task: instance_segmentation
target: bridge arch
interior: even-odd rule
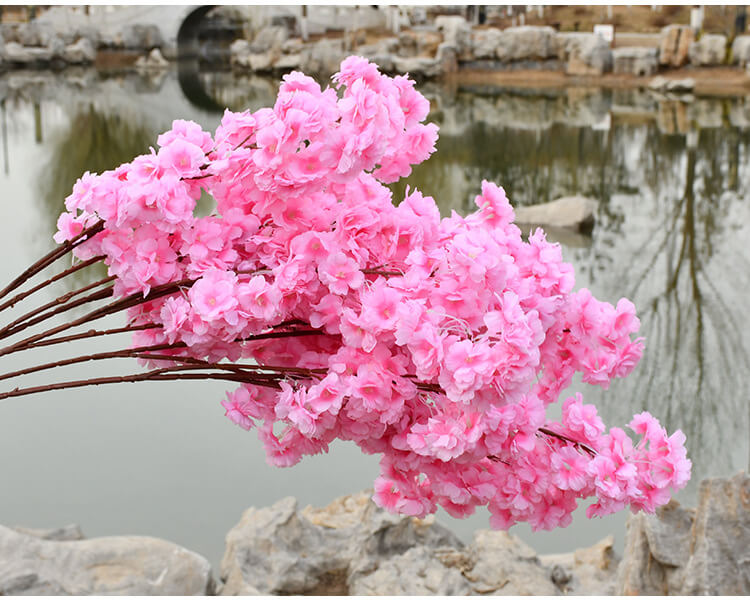
[[[204,18],[216,5],[203,5],[205,6],[190,7],[190,10],[182,20],[177,31],[176,40],[178,57],[183,58],[200,58],[200,46],[198,42],[198,34],[200,29],[200,25]]]

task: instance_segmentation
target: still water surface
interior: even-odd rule
[[[643,360],[630,379],[615,382],[608,392],[576,383],[572,388],[599,406],[607,424],[623,426],[636,411],[649,410],[671,431],[680,427],[688,437],[689,454],[694,464],[693,481],[677,498],[693,505],[700,478],[729,475],[748,466],[750,350],[747,302],[750,295],[750,102],[743,98],[667,100],[643,91],[471,89],[425,85],[422,89],[432,102],[431,119],[442,127],[437,153],[406,181],[393,186],[397,200],[409,184],[436,198],[444,214],[468,211],[484,177],[504,186],[514,204],[532,204],[579,193],[598,200],[597,221],[591,235],[558,234],[565,258],[575,266],[578,287],[587,286],[601,299],[631,298],[638,308],[647,345]],[[0,523],[43,528],[78,522],[88,536],[139,534],[167,538],[205,555],[218,568],[225,535],[248,506],[264,506],[292,494],[304,504],[324,505],[336,497],[369,487],[377,472],[377,459],[339,442],[328,455],[308,458],[290,470],[267,467],[259,441],[227,421],[218,403],[227,387],[215,382],[170,382],[71,390],[0,402]],[[5,282],[53,246],[51,237],[65,197],[81,172],[109,169],[148,149],[175,118],[192,119],[211,131],[219,123],[224,105],[236,110],[272,105],[277,83],[271,80],[218,73],[187,77],[169,73],[150,78],[136,75],[106,76],[89,69],[62,74],[12,73],[0,77],[2,152],[0,159],[2,278]],[[621,548],[625,514],[589,522],[581,509],[568,529],[537,534],[519,525],[513,531],[542,553],[568,551],[614,534]],[[65,379],[133,372],[133,364],[72,368],[59,376]],[[474,529],[488,526],[485,512],[463,521],[437,517],[468,541]],[[32,356],[21,353],[3,358],[3,372],[28,364]],[[79,354],[112,348],[104,343],[85,343]],[[37,353],[33,362],[54,360],[59,349]],[[22,385],[40,385],[45,379],[29,375]],[[64,286],[46,292],[45,302],[66,290]],[[79,278],[78,284],[102,276],[92,272]]]

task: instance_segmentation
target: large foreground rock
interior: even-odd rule
[[[67,541],[70,533],[40,532],[45,537],[63,537],[66,541],[46,539],[0,526],[0,595],[204,595],[213,592],[213,583],[210,565],[205,558],[169,542],[149,537],[110,537]]]
[[[620,562],[615,593],[627,595],[750,595],[750,478],[742,472],[730,479],[709,479],[701,482],[697,509],[685,509],[674,501],[658,510],[654,516],[639,514],[629,518],[624,559]]]
[[[597,205],[595,200],[580,196],[562,197],[552,202],[536,205],[515,207],[515,223],[581,230],[589,229],[593,224]]]
[[[545,560],[517,538],[505,532],[479,531],[470,546],[464,546],[452,533],[429,518],[423,520],[392,515],[375,506],[366,492],[338,499],[324,509],[298,509],[294,498],[286,498],[267,508],[246,510],[239,524],[227,534],[226,552],[221,564],[222,595],[254,594],[455,595],[477,594],[524,595],[556,595],[565,590],[555,581],[575,582],[576,593],[597,593],[608,588],[601,581],[612,581],[616,562],[602,559],[597,547],[576,555],[561,555]]]

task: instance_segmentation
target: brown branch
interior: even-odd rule
[[[573,445],[576,449],[580,449],[584,451],[592,457],[597,455],[596,451],[587,445],[566,435],[554,431],[544,427],[541,427],[537,430],[541,433]]]
[[[141,325],[130,325],[122,327],[105,330],[96,330],[92,329],[85,332],[43,340],[28,346],[29,349],[84,339],[96,337],[143,330],[154,329],[161,329],[163,325],[150,323]]]
[[[177,292],[182,287],[190,286],[197,280],[193,279],[185,279],[178,281],[153,287],[148,294],[144,296],[140,293],[136,293],[117,300],[90,312],[77,319],[24,339],[12,345],[0,350],[0,356],[15,352],[40,340],[69,329],[109,315],[142,303],[148,302]]]
[[[112,296],[113,292],[113,286],[98,291],[72,302],[68,303],[70,299],[82,293],[110,282],[115,278],[107,277],[82,288],[65,294],[46,304],[23,315],[4,327],[0,331],[0,340],[9,337],[32,326],[82,305]],[[40,315],[38,314],[49,309],[53,309],[48,312]]]
[[[98,221],[97,223],[86,229],[72,239],[67,241],[44,256],[30,266],[4,288],[0,293],[0,298],[6,297],[6,295],[19,287],[29,279],[60,258],[104,229],[104,221]]]
[[[266,380],[256,380],[243,374],[225,373],[176,373],[169,369],[160,369],[153,371],[133,375],[106,377],[71,381],[26,388],[16,388],[8,392],[0,393],[0,400],[15,397],[49,391],[116,383],[129,383],[141,381],[164,381],[171,380],[210,379],[230,381],[245,383],[278,389],[280,385],[271,383]],[[183,366],[179,369],[191,368]]]
[[[98,262],[105,258],[102,254],[73,266],[43,282],[35,286],[29,290],[18,294],[4,303],[0,305],[0,312],[14,305],[32,294],[57,281],[80,270]]]

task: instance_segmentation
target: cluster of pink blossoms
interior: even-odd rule
[[[460,518],[487,504],[493,527],[505,529],[522,520],[541,530],[567,525],[579,499],[595,497],[588,516],[606,514],[625,508],[652,511],[689,480],[690,468],[681,431],[670,436],[648,412],[635,416],[630,425],[637,442],[616,427],[607,432],[595,409],[577,396],[564,400],[561,422],[548,421],[544,412],[579,371],[586,382],[607,388],[611,378],[629,375],[641,356],[642,341],[632,338],[640,326],[632,303],[622,298],[616,306],[594,299],[588,290],[573,291],[574,272],[540,230],[523,241],[503,189],[484,181],[475,214],[441,219],[434,200],[414,190],[396,206],[385,183],[396,181],[434,151],[438,127],[423,123],[430,106],[406,77],[387,78],[363,58],[349,57],[335,77],[336,87],[322,90],[314,80],[296,72],[285,76],[274,107],[243,113],[227,112],[213,137],[193,122],[178,121],[158,139],[159,149],[101,175],[83,175],[68,198],[56,240],[70,239],[86,227],[102,219],[106,228],[75,251],[82,259],[104,254],[118,296],[141,293],[170,282],[187,281],[179,291],[130,308],[130,322],[162,326],[135,333],[135,346],[184,343],[171,354],[215,361],[249,359],[277,376],[270,384],[243,384],[222,402],[228,417],[245,429],[256,427],[272,464],[290,467],[304,455],[324,452],[335,438],[354,441],[364,452],[382,454],[381,472],[375,483],[375,502],[401,514],[424,516],[440,506]],[[217,202],[214,215],[195,217],[195,201],[206,192]],[[268,331],[289,334],[246,341]]]

